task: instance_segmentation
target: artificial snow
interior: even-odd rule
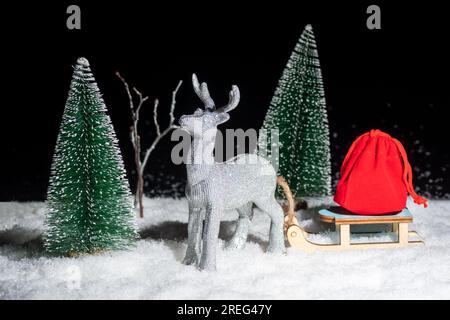
[[[421,247],[398,249],[305,253],[289,247],[286,255],[264,253],[268,244],[269,220],[268,216],[258,211],[254,216],[247,245],[243,250],[219,250],[217,260],[218,272],[203,272],[181,263],[186,247],[187,200],[151,199],[145,201],[145,219],[138,219],[141,238],[130,251],[111,252],[75,258],[51,258],[43,251],[41,240],[45,207],[42,202],[20,203],[0,203],[0,299],[411,299],[450,299],[450,201],[431,201],[428,209],[413,205],[408,205],[415,218],[411,228],[419,233],[427,244]],[[325,243],[336,241],[337,236],[329,225],[318,222],[314,209],[298,213],[302,225],[312,231],[321,232],[312,240]],[[230,238],[234,229],[237,212],[227,212],[221,225],[220,247]],[[391,237],[388,233],[377,235],[377,240]]]

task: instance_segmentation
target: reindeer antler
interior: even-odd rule
[[[192,76],[192,81],[194,90],[199,98],[203,102],[205,106],[205,110],[210,111],[214,111],[215,109],[215,104],[212,98],[211,97],[206,83],[201,83],[201,85],[200,85],[196,75],[195,76],[195,72]]]
[[[236,108],[240,100],[240,93],[239,89],[236,85],[232,85],[232,89],[229,94],[229,101],[227,105],[216,110],[216,112],[220,113],[221,112],[228,112]]]

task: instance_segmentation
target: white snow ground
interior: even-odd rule
[[[259,211],[255,215],[246,249],[238,251],[219,250],[217,273],[202,272],[191,266],[181,264],[186,245],[187,200],[157,199],[146,199],[145,219],[138,219],[142,238],[131,251],[103,253],[99,255],[74,258],[48,258],[42,250],[40,239],[45,208],[43,202],[19,203],[0,203],[0,299],[351,299],[450,299],[450,201],[432,201],[428,209],[409,204],[415,220],[412,229],[418,231],[427,243],[424,247],[400,249],[305,253],[289,247],[286,255],[276,255],[263,253],[268,241],[269,218]],[[303,224],[313,230],[323,232],[315,237],[316,241],[329,242],[337,237],[333,231],[326,231],[326,225],[317,223],[312,212],[299,213]],[[221,226],[220,245],[232,234],[237,213],[229,212]],[[378,238],[390,236],[385,233]]]

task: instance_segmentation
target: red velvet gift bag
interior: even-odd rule
[[[405,151],[401,143],[387,134],[379,130],[372,130],[356,138],[343,161],[340,173],[341,178],[338,183],[334,201],[352,213],[367,215],[378,215],[398,212],[406,208],[407,195],[409,194],[416,204],[422,204],[427,208],[427,200],[417,195],[413,189],[412,180],[412,171]]]

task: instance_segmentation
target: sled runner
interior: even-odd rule
[[[408,231],[408,225],[413,219],[410,211],[406,208],[397,214],[368,216],[358,215],[351,214],[341,207],[331,207],[333,208],[320,210],[319,215],[321,221],[329,223],[334,223],[339,234],[340,243],[336,244],[317,244],[307,239],[311,234],[304,230],[299,224],[295,216],[289,213],[285,219],[286,223],[285,228],[288,241],[291,246],[307,252],[312,252],[318,250],[336,250],[334,251],[353,249],[373,249],[396,248],[423,245],[424,243],[414,231]],[[375,224],[392,224],[392,231],[397,234],[397,242],[376,242],[352,243],[350,228],[353,225],[372,225]],[[369,236],[374,233],[369,232],[364,234]],[[417,238],[413,240],[409,238],[413,238]]]

